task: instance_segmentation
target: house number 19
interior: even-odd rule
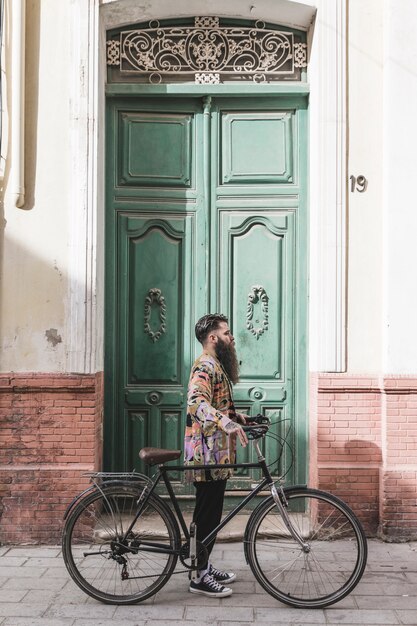
[[[353,193],[355,190],[361,193],[365,192],[368,184],[368,182],[365,176],[361,175],[357,177],[356,177],[352,175],[350,176],[351,186],[351,192]]]

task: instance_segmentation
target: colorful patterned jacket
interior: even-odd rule
[[[187,417],[185,433],[185,464],[196,466],[204,464],[221,464],[234,463],[236,455],[236,435],[226,435],[224,428],[231,420],[236,421],[237,415],[234,408],[231,385],[227,376],[218,359],[205,352],[193,363],[188,388]],[[230,469],[214,469],[212,470],[197,470],[186,473],[192,475],[193,481],[219,480],[229,478],[234,471]]]

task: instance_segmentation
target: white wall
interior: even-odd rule
[[[384,114],[383,137],[384,167],[383,180],[384,244],[384,312],[383,322],[384,352],[383,367],[385,372],[397,374],[417,373],[417,324],[416,320],[417,302],[417,208],[415,187],[417,168],[416,148],[417,144],[417,39],[416,35],[417,15],[417,3],[413,0],[384,0]]]
[[[347,357],[348,371],[352,373],[380,373],[382,366],[382,296],[383,274],[382,260],[383,184],[383,8],[381,0],[349,0],[348,48],[348,76],[349,80],[348,103],[348,150],[348,177],[362,175],[368,179],[368,187],[364,193],[352,192],[348,188],[348,262]]]
[[[413,184],[416,178],[417,162],[415,147],[417,143],[417,40],[416,36],[417,4],[414,0],[349,0],[349,174],[366,176],[369,182],[366,193],[349,193],[348,322],[348,369],[350,373],[417,374],[417,325],[415,320],[417,307],[417,248],[416,244],[417,222]]]

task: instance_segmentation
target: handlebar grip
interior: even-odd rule
[[[242,426],[243,430],[247,433],[248,439],[258,439],[264,436],[268,432],[269,428],[269,424],[253,424],[251,425],[250,424]]]
[[[270,425],[270,419],[266,416],[259,413],[256,416],[252,417],[250,417],[250,421],[260,425],[261,424],[265,424]]]

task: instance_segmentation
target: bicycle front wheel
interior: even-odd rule
[[[64,530],[62,544],[64,562],[72,578],[82,590],[99,601],[112,604],[133,604],[144,600],[158,591],[168,580],[176,564],[180,541],[178,525],[169,508],[156,496],[151,496],[139,517],[135,522],[127,537],[125,536],[136,515],[140,491],[132,485],[118,485],[96,490],[84,497],[76,506],[67,519]]]
[[[295,607],[308,608],[321,608],[337,602],[350,593],[359,581],[365,569],[367,557],[367,541],[360,522],[350,508],[338,498],[325,492],[307,488],[291,488],[284,491],[289,504],[287,510],[290,523],[305,543],[304,548],[292,537],[272,497],[265,499],[253,513],[248,523],[245,548],[249,564],[257,580],[267,592],[284,603]]]

